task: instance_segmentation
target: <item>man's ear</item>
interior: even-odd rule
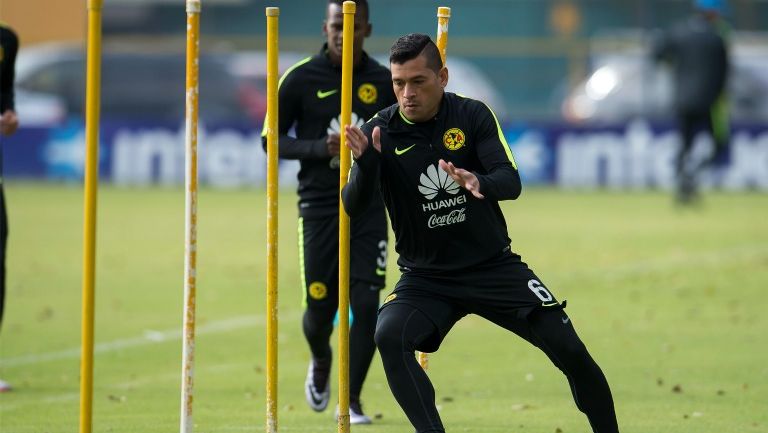
[[[440,82],[441,87],[444,88],[447,86],[448,81],[449,77],[448,68],[445,66],[443,66],[438,73],[438,75]]]
[[[367,23],[367,28],[365,34],[365,36],[366,38],[370,36],[372,32],[372,25],[371,23]]]
[[[323,20],[322,29],[322,34],[327,37],[328,33],[327,28],[327,20]]]

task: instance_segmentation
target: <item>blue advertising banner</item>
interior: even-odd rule
[[[99,180],[119,185],[165,185],[184,184],[184,124],[103,122],[100,130],[99,165]],[[59,181],[81,181],[84,169],[85,141],[83,123],[72,121],[60,126],[49,128],[22,128],[15,135],[3,139],[4,175],[6,179],[20,178]],[[259,128],[241,124],[229,125],[201,126],[198,142],[200,183],[217,187],[263,186],[266,176],[266,155],[262,148]],[[298,165],[295,161],[280,161],[280,184],[295,185]]]
[[[625,125],[602,127],[576,127],[564,124],[522,125],[508,125],[505,134],[518,162],[522,178],[526,184],[551,184],[574,188],[595,188],[600,187],[621,189],[672,188],[675,176],[675,158],[680,146],[680,137],[673,125],[655,125],[642,120],[635,120]],[[734,190],[768,190],[768,126],[735,125],[732,131],[729,155],[722,161],[717,161],[714,168],[703,173],[702,186]],[[692,151],[694,164],[708,157],[714,144],[706,134],[699,134]]]
[[[577,127],[563,123],[507,124],[503,130],[526,185],[555,185],[568,188],[667,189],[672,187],[674,178],[674,159],[681,140],[672,125],[651,124],[643,120],[636,120],[624,125],[601,127]],[[110,122],[102,123],[100,138],[99,171],[101,180],[118,185],[174,185],[184,183],[184,124]],[[42,128],[22,128],[12,137],[2,139],[5,179],[34,179],[58,181],[81,181],[84,166],[84,134],[82,121],[71,120],[59,126]],[[230,125],[202,125],[199,137],[199,174],[201,184],[222,188],[255,187],[265,185],[266,157],[261,145],[260,128],[242,124]],[[705,186],[733,190],[768,190],[768,126],[737,125],[732,132],[729,158],[713,170],[708,171],[702,180]],[[294,161],[281,161],[280,180],[282,186],[295,186],[298,164]],[[694,149],[696,157],[705,159],[713,143],[701,134]]]

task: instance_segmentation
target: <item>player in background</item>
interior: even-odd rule
[[[341,69],[343,24],[342,0],[332,0],[327,3],[323,32],[327,40],[317,54],[300,61],[287,70],[279,81],[279,158],[298,159],[300,166],[298,175],[299,215],[299,254],[305,310],[302,323],[311,354],[305,386],[307,404],[315,411],[324,411],[330,399],[331,348],[329,343],[338,306],[338,235]],[[362,213],[351,220],[350,302],[352,322],[350,329],[350,424],[369,424],[372,420],[363,412],[360,400],[363,384],[375,351],[374,334],[380,291],[385,285],[387,242],[387,223],[383,205],[378,195]],[[372,59],[363,49],[364,40],[371,34],[368,3],[364,0],[358,0],[354,28],[352,123],[359,126],[381,109],[395,103],[389,70]]]
[[[0,323],[1,325],[4,310],[6,273],[5,263],[8,234],[8,226],[3,189],[3,180],[2,167],[3,163],[2,152],[2,136],[12,135],[18,127],[18,119],[15,111],[14,94],[15,62],[18,49],[18,38],[15,31],[0,21]],[[0,392],[11,391],[11,385],[0,379]]]
[[[679,204],[687,204],[698,198],[698,177],[702,169],[726,158],[729,136],[726,87],[729,67],[729,54],[724,35],[726,31],[724,22],[721,17],[725,6],[724,0],[695,0],[695,14],[679,23],[655,39],[652,50],[655,60],[669,63],[673,70],[674,107],[682,142],[675,161],[677,181],[676,199]],[[707,159],[702,162],[692,161],[692,153],[695,137],[702,129],[714,140],[714,149]]]

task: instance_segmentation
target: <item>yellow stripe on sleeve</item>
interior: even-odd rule
[[[504,135],[497,118],[495,114],[491,108],[486,104],[484,104],[488,109],[491,113],[494,119],[497,129],[499,139],[503,145],[504,150],[508,158],[512,165],[516,170],[518,169],[513,155]]]
[[[286,77],[294,70],[300,66],[310,61],[312,58],[311,56],[303,59],[298,62],[287,69],[281,77],[278,82],[278,91]],[[265,115],[265,118],[262,131],[261,133],[261,137],[266,137],[267,135],[268,116]]]
[[[483,103],[488,109],[491,113],[494,119],[494,121],[497,127],[498,136],[500,141],[503,145],[504,150],[509,160],[514,168],[518,170],[514,157],[508,144],[498,121],[497,117],[492,109],[488,105],[481,101],[478,101]],[[460,94],[455,94],[461,98],[470,99],[474,99]]]

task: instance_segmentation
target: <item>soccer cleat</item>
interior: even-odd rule
[[[355,400],[351,400],[349,405],[350,423],[352,425],[359,425],[372,424],[372,419],[368,416],[364,414],[361,403]],[[335,418],[338,422],[339,411],[338,404],[335,411]]]
[[[0,380],[0,393],[3,392],[7,392],[12,390],[13,389],[11,385],[9,383],[2,380]]]
[[[308,405],[315,411],[320,412],[326,409],[330,399],[330,383],[329,379],[330,369],[330,362],[327,363],[327,366],[312,360],[309,365],[305,385],[305,395]]]

